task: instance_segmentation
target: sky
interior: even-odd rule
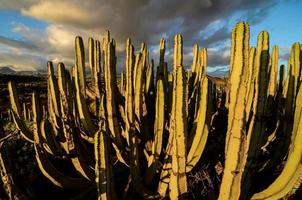
[[[12,0],[0,0],[0,68],[9,66],[16,70],[46,70],[46,61],[63,62],[70,67],[74,62],[74,42],[75,36],[79,35],[83,37],[86,48],[89,36],[101,40],[104,30],[110,30],[112,36],[116,41],[117,45],[118,67],[117,72],[125,66],[125,43],[128,36],[132,39],[136,50],[139,50],[141,42],[145,42],[148,46],[152,58],[158,63],[158,53],[160,37],[164,37],[167,42],[166,59],[171,67],[173,54],[173,36],[178,33],[183,34],[184,50],[184,65],[189,68],[192,61],[192,49],[194,44],[198,43],[200,47],[208,47],[208,71],[213,73],[227,70],[229,61],[231,29],[238,21],[247,21],[250,25],[250,45],[255,47],[258,33],[264,30],[269,32],[270,40],[270,46],[279,45],[280,51],[280,64],[285,64],[293,42],[302,42],[302,0],[126,0]]]

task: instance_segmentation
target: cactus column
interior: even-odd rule
[[[240,198],[241,180],[246,160],[247,151],[246,148],[246,138],[245,134],[246,130],[245,112],[246,98],[245,96],[246,92],[248,77],[248,66],[249,44],[249,24],[242,22],[237,24],[233,30],[232,35],[231,67],[230,84],[230,94],[228,128],[226,140],[225,161],[225,166],[224,173],[220,189],[219,200],[228,200],[230,199],[235,200]]]

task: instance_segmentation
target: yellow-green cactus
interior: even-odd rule
[[[302,88],[300,84],[296,102],[296,106],[294,121],[294,126],[291,139],[292,142],[289,151],[288,157],[284,167],[281,173],[278,177],[269,187],[262,191],[253,195],[252,199],[256,200],[257,199],[261,200],[268,199],[280,199],[284,197],[288,194],[295,190],[300,186],[302,179],[302,164],[301,166],[302,147],[301,143],[302,137],[302,119],[301,115],[302,111]]]
[[[173,113],[171,124],[170,124],[172,131],[170,134],[173,134],[172,155],[172,167],[170,176],[169,189],[169,195],[171,199],[175,199],[184,198],[187,192],[186,166],[187,158],[187,120],[186,122],[187,114],[187,82],[186,75],[182,66],[177,66],[175,73],[175,81],[173,93],[174,102],[174,106],[172,107]]]
[[[272,51],[271,62],[269,73],[269,80],[268,91],[268,95],[274,97],[277,89],[277,82],[278,66],[279,66],[278,64],[279,50],[278,46],[274,46]]]
[[[237,24],[233,30],[232,35],[231,67],[230,82],[230,94],[228,128],[227,132],[225,152],[225,165],[223,179],[220,188],[219,199],[239,199],[241,190],[241,184],[242,176],[246,160],[247,149],[246,142],[246,115],[245,111],[246,99],[245,95],[248,81],[248,67],[249,45],[249,24],[242,22]]]

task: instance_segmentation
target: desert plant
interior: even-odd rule
[[[267,32],[261,32],[258,37],[257,47],[249,47],[250,32],[248,23],[240,22],[234,28],[232,34],[230,73],[226,87],[218,86],[207,75],[207,49],[194,44],[193,59],[190,72],[185,69],[183,61],[183,37],[179,34],[174,37],[174,61],[171,73],[164,58],[166,45],[165,40],[161,39],[159,49],[160,53],[159,64],[154,76],[154,61],[149,59],[149,52],[146,44],[142,43],[136,54],[130,38],[126,43],[126,69],[118,81],[116,75],[116,42],[111,37],[109,31],[105,32],[102,43],[89,37],[88,45],[89,64],[91,71],[91,84],[86,83],[85,52],[82,38],[77,36],[75,40],[75,64],[68,72],[63,63],[58,63],[56,76],[52,62],[47,63],[48,75],[47,79],[48,95],[48,105],[44,115],[39,103],[38,94],[33,92],[32,101],[32,118],[33,128],[27,127],[25,120],[30,119],[26,109],[22,113],[16,87],[12,81],[8,86],[13,119],[23,139],[33,143],[38,167],[45,177],[55,185],[62,188],[91,188],[96,186],[98,193],[98,199],[113,199],[138,195],[145,199],[156,199],[168,196],[172,199],[182,199],[187,198],[188,189],[187,176],[200,162],[212,127],[213,118],[218,117],[220,108],[228,109],[228,121],[226,129],[224,170],[218,199],[277,199],[292,193],[301,183],[301,149],[299,144],[301,128],[301,45],[295,42],[289,59],[288,76],[284,79],[284,68],[281,67],[279,80],[277,79],[278,71],[278,47],[274,46],[272,56],[269,55],[269,37]],[[280,175],[266,190],[256,193],[254,188],[255,178],[265,172],[270,174],[285,156],[288,151],[287,160]],[[263,162],[264,153],[273,145],[277,137],[285,137],[283,145],[273,147],[277,152]],[[128,180],[127,185],[115,182],[118,171],[123,171],[129,173],[123,178]],[[65,163],[69,161],[68,169],[74,172],[70,174],[63,173],[53,162]],[[117,185],[125,187],[123,196],[117,192]],[[275,111],[271,105],[275,105],[279,108]]]

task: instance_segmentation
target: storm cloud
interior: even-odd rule
[[[280,1],[270,0],[189,0],[185,1],[181,0],[106,0],[31,0],[26,1],[18,0],[3,0],[0,5],[0,9],[19,11],[23,15],[47,22],[47,27],[42,31],[20,24],[15,25],[13,31],[21,35],[23,39],[19,41],[0,36],[0,44],[9,47],[17,49],[26,56],[30,50],[32,55],[36,52],[37,56],[33,58],[40,57],[47,59],[71,63],[73,59],[74,38],[77,34],[83,36],[86,42],[90,35],[100,40],[104,30],[110,30],[117,43],[118,51],[122,52],[125,48],[125,42],[128,37],[132,38],[138,50],[140,42],[146,42],[151,49],[151,56],[157,59],[157,54],[156,52],[160,38],[163,37],[167,40],[167,60],[170,61],[172,57],[173,38],[175,34],[179,33],[183,34],[184,42],[185,56],[189,56],[185,60],[185,65],[190,66],[191,51],[194,43],[199,43],[200,47],[209,47],[209,63],[210,67],[225,65],[229,63],[230,32],[234,22],[245,20],[252,25],[261,22],[273,6]],[[19,66],[15,63],[8,63],[8,60],[5,64],[9,64]],[[123,60],[123,53],[119,53],[119,54]],[[33,67],[41,68],[40,64]],[[119,63],[125,62],[121,59]],[[0,60],[0,65],[4,63]]]

